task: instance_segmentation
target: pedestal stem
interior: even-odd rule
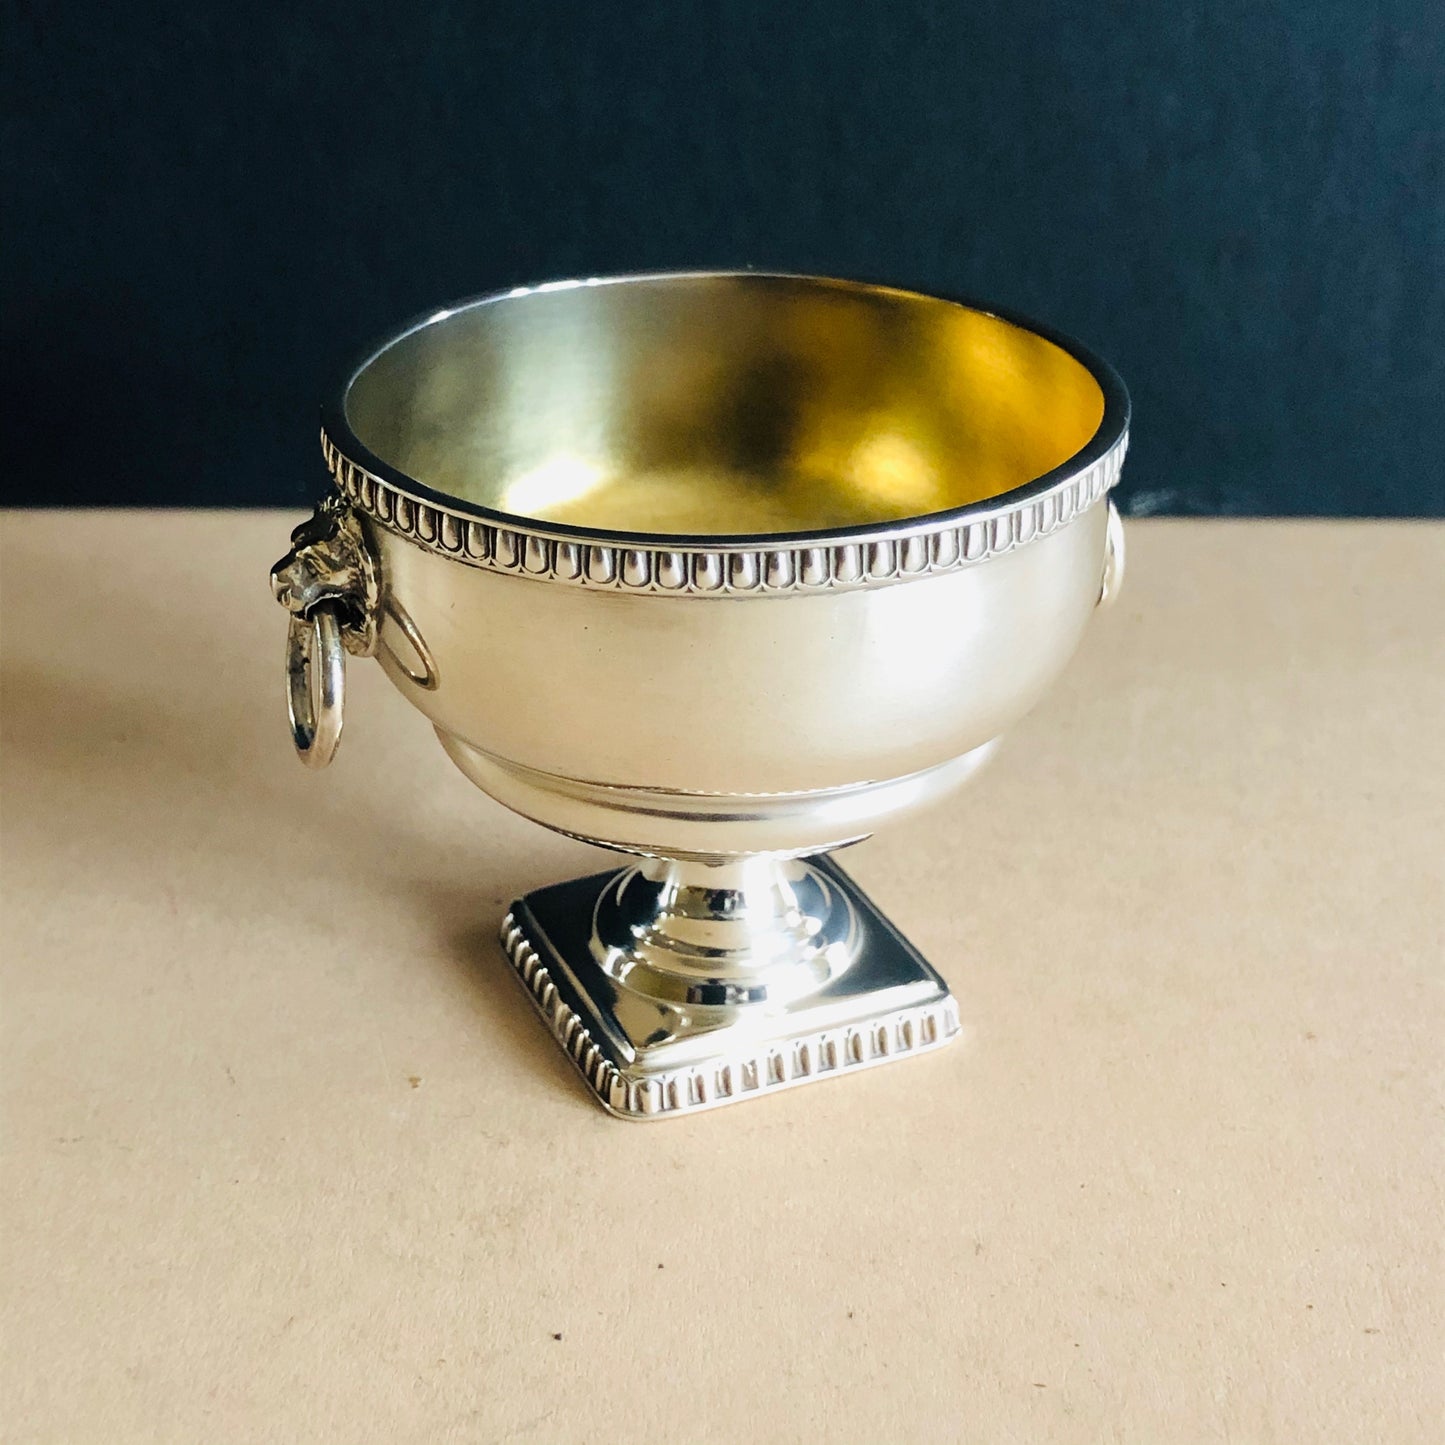
[[[851,903],[822,872],[801,860],[779,861],[764,855],[715,864],[652,859],[620,874],[601,895],[594,916],[592,956],[621,986],[659,1001],[731,1007],[789,1002],[823,987],[851,964],[857,952],[857,922]]]

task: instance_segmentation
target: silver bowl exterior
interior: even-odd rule
[[[323,450],[337,486],[368,540],[384,597],[377,654],[393,683],[433,724],[448,754],[467,776],[508,807],[556,830],[630,852],[698,860],[815,853],[860,838],[961,783],[986,759],[1002,732],[1032,708],[1065,667],[1123,554],[1110,498],[1128,444],[1129,398],[1113,368],[1067,337],[992,308],[972,307],[1013,322],[1067,350],[1099,383],[1105,408],[1096,436],[1071,460],[1013,492],[954,511],[837,532],[699,538],[584,531],[476,507],[423,485],[370,452],[348,423],[347,398],[368,360],[324,413]],[[607,282],[603,295],[622,294],[640,277]]]
[[[467,564],[371,521],[366,524],[388,595],[400,600],[435,664],[435,687],[416,683],[405,637],[392,619],[383,620],[381,662],[394,684],[433,723],[447,752],[466,775],[505,805],[551,828],[616,848],[661,856],[725,857],[756,853],[804,855],[858,839],[967,779],[1007,727],[1030,710],[1066,666],[1100,597],[1107,552],[1108,502],[1102,494],[1065,524],[975,562],[938,573],[854,587],[761,589],[749,595],[596,588]]]
[[[323,414],[322,449],[336,487],[272,571],[273,593],[288,611],[287,680],[293,742],[308,767],[326,766],[340,738],[346,654],[374,656],[467,777],[513,811],[569,835],[644,857],[639,865],[534,891],[515,903],[501,925],[505,951],[539,1013],[604,1107],[623,1118],[673,1117],[939,1047],[960,1035],[958,1011],[942,977],[824,854],[949,794],[989,758],[1002,734],[1035,705],[1068,664],[1095,609],[1117,592],[1123,567],[1122,530],[1110,497],[1127,449],[1129,399],[1113,370],[1079,346],[1022,319],[1005,317],[1064,347],[1097,381],[1105,406],[1096,435],[1055,470],[982,503],[849,529],[704,536],[588,529],[502,511],[430,488],[371,452],[348,424],[346,391]]]

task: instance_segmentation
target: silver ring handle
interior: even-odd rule
[[[1101,608],[1108,608],[1115,601],[1122,586],[1125,572],[1126,548],[1123,522],[1115,504],[1111,499],[1108,504],[1108,512],[1104,563],[1097,605]]]
[[[336,752],[342,729],[345,683],[345,653],[340,622],[333,606],[319,605],[304,616],[291,614],[288,625],[286,663],[288,713],[296,754],[306,766],[317,769],[327,766]]]

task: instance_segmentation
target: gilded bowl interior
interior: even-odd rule
[[[883,523],[961,507],[1006,493],[1064,464],[1092,441],[1105,415],[1105,394],[1088,367],[1054,342],[985,312],[912,292],[821,279],[740,273],[642,277],[524,289],[438,313],[379,350],[353,377],[344,398],[345,421],[362,445],[384,463],[435,492],[514,516],[613,531],[701,535],[795,532]]]

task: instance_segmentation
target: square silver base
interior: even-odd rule
[[[810,864],[827,873],[854,903],[862,935],[858,959],[829,985],[789,1005],[769,1008],[749,1006],[724,1012],[656,1002],[620,987],[593,959],[590,944],[593,912],[612,871],[539,889],[515,902],[501,925],[502,945],[533,1003],[605,1109],[623,1119],[656,1119],[717,1107],[940,1047],[959,1033],[957,1006],[944,981],[834,862],[816,857]]]

